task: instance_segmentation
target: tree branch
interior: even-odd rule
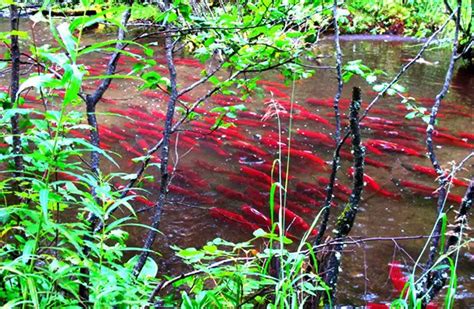
[[[429,158],[438,176],[440,187],[438,191],[437,210],[437,214],[434,231],[434,234],[439,235],[432,238],[428,260],[425,266],[425,271],[430,270],[434,264],[438,251],[440,235],[442,228],[441,216],[442,216],[448,192],[447,187],[449,183],[448,177],[440,165],[437,159],[433,144],[433,134],[436,123],[437,116],[442,100],[448,92],[453,74],[456,59],[461,18],[461,0],[458,0],[458,5],[454,13],[456,13],[456,23],[452,46],[452,51],[443,86],[441,90],[436,97],[431,111],[430,118],[426,133],[426,144]],[[430,271],[424,280],[423,299],[424,306],[431,301],[441,289],[445,279],[440,277],[440,270]],[[448,262],[444,259],[443,263]]]
[[[340,46],[338,21],[337,18],[337,0],[334,0],[333,10],[335,34],[334,38],[336,49],[336,69],[338,84],[338,88],[334,98],[334,105],[333,103],[336,124],[335,135],[337,146],[334,152],[333,157],[331,173],[328,186],[326,188],[326,196],[322,213],[322,221],[316,238],[313,244],[318,245],[320,244],[327,228],[330,212],[330,206],[332,202],[335,182],[340,160],[340,151],[343,145],[340,141],[341,137],[341,127],[339,107],[339,101],[342,93],[343,87],[342,74],[341,70],[342,62],[342,54]]]
[[[334,22],[334,32],[335,30],[334,39],[336,51],[336,69],[338,84],[337,92],[334,98],[334,109],[336,126],[335,133],[335,139],[337,144],[340,140],[341,130],[341,126],[339,108],[339,102],[342,92],[343,88],[342,71],[341,66],[342,68],[342,54],[340,46],[338,21],[337,12],[338,9],[337,4],[338,0],[334,0],[333,10]]]
[[[447,193],[447,189],[446,186],[449,182],[437,159],[433,144],[433,134],[437,116],[442,100],[446,95],[449,89],[449,88],[453,74],[458,43],[459,27],[461,18],[460,15],[460,0],[458,0],[458,7],[455,9],[457,14],[455,32],[453,38],[452,51],[448,68],[445,76],[445,80],[442,88],[436,97],[431,111],[429,123],[426,132],[427,135],[426,140],[426,144],[429,158],[435,170],[439,177],[440,188],[438,192],[437,211],[437,217],[436,221],[435,234],[440,234],[441,226],[440,217],[443,211],[444,206]],[[428,261],[425,268],[428,269],[433,265],[435,257],[438,251],[438,247],[439,237],[433,237]]]

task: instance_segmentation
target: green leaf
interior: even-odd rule
[[[63,78],[64,81],[68,83],[66,89],[64,100],[64,104],[68,105],[69,103],[73,102],[73,100],[77,98],[82,84],[82,80],[84,73],[80,70],[79,70],[78,66],[74,64],[75,65],[67,65],[64,67],[65,71]]]
[[[75,39],[70,31],[68,23],[64,22],[57,26],[57,30],[62,41],[61,43],[63,44],[65,48],[74,63],[76,60],[76,54],[77,56],[76,47],[76,43]]]
[[[209,82],[210,82],[215,85],[218,85],[220,83],[219,79],[215,76],[214,75],[209,78]]]
[[[49,190],[46,188],[44,188],[40,190],[39,195],[39,200],[43,215],[44,218],[47,222],[48,218],[48,212],[49,194]]]
[[[377,92],[382,92],[386,86],[386,84],[377,84],[373,86],[372,89]]]
[[[41,11],[39,10],[38,12],[33,15],[32,15],[29,17],[32,22],[33,22],[33,27],[36,23],[43,22],[48,22],[48,21],[43,15]]]
[[[430,115],[426,115],[422,116],[422,121],[428,124],[430,123]]]
[[[138,276],[138,278],[144,280],[144,279],[155,278],[158,272],[158,266],[156,262],[150,257],[148,257],[143,267]],[[140,256],[136,255],[129,259],[126,263],[126,267],[130,269],[134,267],[138,261]]]
[[[407,119],[412,119],[416,116],[417,112],[415,111],[413,111],[409,113],[404,117]]]
[[[374,75],[369,75],[366,77],[366,81],[370,84],[374,83],[377,79],[378,78]]]
[[[31,257],[31,253],[32,253],[36,245],[36,241],[35,239],[31,239],[27,241],[24,246],[21,259],[22,259],[23,264],[27,264]]]
[[[29,78],[20,85],[18,93],[19,94],[25,90],[33,87],[39,90],[40,88],[55,84],[57,82],[52,74],[40,74],[42,75],[37,75],[29,77]]]

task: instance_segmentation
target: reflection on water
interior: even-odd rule
[[[289,129],[289,117],[291,86],[284,86],[278,73],[264,74],[263,97],[256,96],[243,102],[236,97],[218,95],[203,104],[199,111],[204,118],[184,126],[185,130],[174,136],[171,159],[175,170],[170,189],[170,199],[165,208],[160,228],[163,233],[154,248],[162,253],[160,270],[178,273],[184,269],[168,246],[175,244],[182,247],[197,247],[216,237],[237,241],[247,240],[251,234],[248,214],[240,207],[247,203],[266,215],[270,172],[273,159],[277,158],[279,124],[275,117],[260,121],[263,116],[272,112],[270,98],[281,109],[280,122],[283,145],[288,143],[287,136],[291,132],[293,154],[291,158],[288,208],[308,222],[318,213],[322,199],[318,194],[324,190],[324,177],[329,177],[329,161],[332,155],[334,122],[330,105],[336,89],[336,78],[333,71],[320,70],[310,79],[294,82],[294,125]],[[363,196],[361,208],[351,235],[369,237],[395,237],[430,234],[435,216],[435,199],[428,193],[403,185],[397,180],[406,180],[420,185],[436,187],[435,178],[409,170],[413,164],[430,166],[429,159],[424,156],[424,124],[420,119],[404,120],[406,112],[397,98],[384,98],[375,107],[372,117],[364,121],[363,135],[368,151],[366,171],[384,191],[367,186]],[[166,95],[157,91],[137,92],[137,82],[117,80],[98,106],[103,146],[121,155],[117,159],[122,169],[132,173],[137,167],[129,159],[141,155],[159,139],[165,110]],[[389,262],[397,259],[407,266],[404,270],[408,274],[424,243],[424,239],[393,241],[386,239],[349,246],[344,255],[338,295],[338,303],[362,305],[367,301],[376,302],[389,301],[397,296],[388,278]],[[438,157],[445,167],[450,168],[449,162],[458,162],[471,151],[474,143],[460,139],[460,132],[472,133],[473,77],[460,70],[454,77],[451,90],[441,111],[439,123],[440,131],[456,139],[441,137],[436,140]],[[411,42],[356,41],[348,40],[342,42],[344,61],[360,59],[371,68],[382,68],[391,78],[404,62],[415,55],[419,46]],[[440,61],[437,65],[415,64],[400,83],[407,87],[410,96],[421,99],[420,103],[428,107],[441,87],[447,64],[447,50],[435,49],[427,52],[423,58],[430,62]],[[209,111],[215,106],[246,104],[249,110],[238,115],[235,128],[209,133],[215,115]],[[472,265],[467,252],[462,252],[458,270],[458,306],[465,307],[474,302],[473,287],[469,271]],[[179,83],[183,87],[197,80],[204,66],[183,57],[177,59]],[[354,78],[344,89],[342,103],[344,124],[352,86],[363,87],[364,108],[374,95],[361,79]],[[349,186],[350,149],[347,145],[338,178],[340,186]],[[243,217],[245,222],[238,223],[209,213],[211,207],[222,208]],[[98,75],[106,62],[103,55],[96,55],[85,62]],[[158,186],[154,181],[143,183],[151,202],[156,199]],[[133,229],[130,240],[134,245],[141,246],[146,230]],[[183,105],[202,95],[209,86],[204,85],[182,100]],[[347,197],[340,189],[336,195],[337,208],[333,208],[333,214],[340,210]],[[121,60],[119,70],[126,73],[134,63],[131,58]],[[472,162],[458,176],[461,181],[472,176]],[[322,43],[318,53],[332,54],[332,42]],[[294,223],[288,232],[297,237],[303,232],[301,227]],[[466,189],[456,185],[452,190],[452,202]],[[102,166],[105,172],[116,171],[115,167],[104,162]],[[146,224],[151,212],[140,213],[140,219]],[[400,148],[389,151],[390,144],[383,144],[381,140],[397,144]],[[152,166],[148,171],[158,179],[158,167]],[[163,57],[157,49],[157,63],[163,63]],[[158,65],[153,69],[165,74],[164,66]],[[123,115],[111,116],[110,112]],[[88,37],[92,41],[98,37]]]

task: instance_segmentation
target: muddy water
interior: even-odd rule
[[[216,237],[234,241],[243,241],[251,238],[251,231],[244,226],[212,217],[208,208],[219,207],[242,215],[240,208],[243,203],[265,204],[268,198],[264,180],[242,172],[243,166],[270,172],[263,167],[277,157],[277,152],[264,141],[266,136],[274,137],[278,135],[278,126],[275,116],[261,123],[260,118],[269,110],[265,100],[272,98],[284,100],[292,93],[292,86],[275,85],[277,89],[265,88],[261,96],[255,95],[244,104],[255,114],[242,114],[237,117],[238,126],[230,131],[218,130],[211,135],[203,135],[181,132],[174,140],[172,150],[172,163],[177,168],[170,193],[170,200],[166,205],[160,227],[163,235],[158,238],[154,249],[162,253],[158,260],[162,271],[175,274],[186,269],[174,255],[168,246],[197,247]],[[423,134],[415,129],[424,127],[420,119],[407,121],[399,99],[385,97],[375,106],[379,113],[371,115],[396,122],[392,128],[415,139],[395,139],[381,135],[380,131],[363,128],[363,139],[378,139],[407,144],[422,155],[420,157],[388,152],[377,154],[369,151],[368,158],[386,165],[386,169],[367,164],[366,173],[371,176],[386,190],[398,196],[390,198],[369,190],[364,191],[362,205],[351,235],[366,237],[391,237],[429,235],[434,221],[436,200],[394,184],[393,179],[403,179],[434,187],[436,183],[433,177],[411,172],[402,165],[409,164],[431,165],[425,155]],[[120,165],[120,169],[102,160],[102,167],[105,172],[127,171],[132,172],[138,167],[129,160],[142,153],[157,140],[156,133],[163,124],[152,111],[165,113],[166,98],[158,91],[143,94],[137,91],[138,82],[117,80],[105,94],[107,100],[99,104],[99,122],[127,139],[122,142],[103,135],[103,144],[117,154],[113,156]],[[397,241],[372,241],[348,247],[344,255],[338,295],[338,303],[360,305],[370,302],[385,302],[396,298],[396,293],[388,278],[389,264],[394,259],[407,266],[404,271],[409,273],[424,244],[424,239]],[[281,132],[284,140],[291,130],[293,149],[311,152],[326,161],[330,161],[332,150],[331,143],[301,135],[302,130],[323,133],[331,138],[334,130],[331,126],[308,118],[300,107],[334,124],[331,107],[306,103],[307,98],[326,99],[329,103],[336,90],[336,77],[332,71],[318,70],[314,77],[294,83],[295,118],[290,131],[287,117],[282,113]],[[383,69],[390,77],[397,73],[401,65],[416,54],[419,42],[392,42],[345,39],[342,43],[344,61],[360,59],[369,67]],[[447,99],[449,105],[440,109],[443,116],[438,125],[456,137],[459,131],[472,132],[472,110],[474,102],[474,77],[459,69],[455,74],[452,87]],[[402,84],[407,87],[410,96],[418,98],[434,98],[442,86],[449,50],[435,49],[427,52],[423,58],[434,64],[417,64],[405,75]],[[329,176],[329,164],[309,162],[307,158],[293,156],[290,165],[290,189],[296,192],[298,183],[305,182],[324,190],[316,179]],[[458,271],[458,307],[474,306],[472,259],[465,249],[461,254]],[[454,146],[444,141],[437,143],[437,155],[445,167],[449,167],[448,162],[458,162],[471,151],[472,142]],[[198,79],[203,66],[184,60],[181,56],[177,66],[180,86],[185,87]],[[295,212],[309,222],[321,208],[307,205],[297,195],[301,190],[296,194],[287,196],[296,208]],[[354,78],[344,89],[343,99],[349,99],[352,86],[363,87],[364,108],[374,95],[361,79]],[[84,63],[100,71],[108,58],[102,53],[85,58]],[[202,107],[208,114],[203,117],[212,118],[209,110],[224,103],[239,104],[228,97],[222,100],[207,100]],[[351,162],[344,158],[337,182],[349,186],[351,180],[346,174]],[[146,231],[137,229],[131,231],[130,244],[141,246]],[[155,200],[158,186],[153,181],[142,184],[151,202]],[[333,48],[330,42],[324,42],[315,53],[332,54]],[[211,86],[205,85],[188,94],[190,99],[200,97]],[[282,84],[281,76],[276,73],[266,73],[262,79]],[[460,179],[472,177],[472,160],[459,175]],[[127,73],[133,63],[128,59],[118,66],[121,73]],[[242,194],[236,198],[223,194],[220,185]],[[190,124],[183,126],[187,130],[203,132],[205,126]],[[345,202],[342,196],[332,210],[333,219]],[[140,213],[141,222],[148,223],[151,211]],[[102,40],[106,37],[97,34],[86,37],[88,41]],[[464,194],[464,187],[453,187],[452,194]],[[158,169],[153,165],[148,172],[157,179]],[[164,57],[158,48],[154,57],[163,63]],[[126,111],[127,117],[109,115],[118,111]],[[148,120],[136,111],[151,115],[156,121]],[[289,232],[297,236],[302,234],[292,227]],[[212,125],[204,120],[198,120],[208,128]],[[463,115],[449,113],[449,111],[461,111]],[[247,143],[244,148],[237,140]],[[154,69],[164,70],[162,65]],[[137,209],[144,206],[137,204]]]

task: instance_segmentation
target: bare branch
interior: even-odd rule
[[[458,7],[456,9],[456,25],[453,38],[452,49],[450,60],[446,74],[444,83],[441,90],[436,97],[431,111],[430,118],[426,133],[427,135],[426,140],[426,144],[429,158],[435,170],[439,177],[440,188],[438,192],[439,196],[438,197],[437,207],[438,211],[435,230],[435,234],[439,234],[441,229],[441,224],[439,216],[442,214],[447,193],[446,186],[449,182],[437,159],[433,144],[433,135],[437,116],[442,100],[447,94],[452,79],[457,51],[460,20],[460,3],[458,3]],[[439,237],[433,237],[428,261],[425,268],[428,269],[433,265],[435,257],[438,251],[438,247]]]
[[[337,144],[340,140],[341,130],[341,126],[339,108],[339,102],[342,92],[343,88],[342,71],[341,73],[342,61],[342,54],[340,46],[339,35],[339,30],[337,14],[338,9],[337,4],[338,0],[334,0],[333,10],[334,26],[335,35],[334,33],[334,39],[336,50],[336,69],[338,84],[337,92],[334,98],[334,106],[333,104],[334,109],[336,125],[335,134],[335,138]]]

